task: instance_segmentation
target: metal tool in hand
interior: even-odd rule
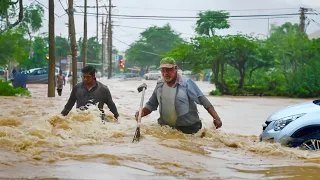
[[[101,118],[102,123],[105,124],[105,114],[103,109],[99,109],[101,112],[100,116]]]
[[[139,94],[142,90],[142,95],[140,105],[139,113],[137,122],[137,126],[135,134],[133,138],[133,141],[131,142],[138,141],[139,141],[140,137],[140,129],[141,119],[142,111],[144,100],[145,91],[147,88],[147,86],[144,82],[143,84],[139,86],[137,90],[138,90]]]
[[[107,124],[105,123],[107,122],[105,118],[105,114],[103,110],[101,110],[101,115],[100,113],[101,120],[103,124]],[[116,117],[114,122],[116,123],[119,123],[118,119]]]

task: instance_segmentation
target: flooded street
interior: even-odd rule
[[[203,129],[195,135],[186,135],[166,127],[161,127],[157,124],[158,112],[154,112],[148,116],[143,118],[141,128],[142,139],[137,143],[131,143],[136,128],[135,113],[139,108],[142,93],[137,93],[137,88],[142,82],[146,82],[148,86],[145,96],[145,102],[149,99],[157,81],[125,81],[101,79],[109,88],[120,115],[119,122],[115,122],[110,111],[108,115],[109,122],[103,124],[99,117],[99,111],[93,108],[85,112],[77,112],[75,106],[67,117],[59,115],[70,95],[69,84],[64,87],[61,97],[47,98],[47,85],[26,85],[32,93],[32,97],[0,97],[1,102],[0,127],[0,179],[12,178],[35,179],[185,179],[319,179],[320,161],[320,152],[311,152],[288,148],[275,143],[259,142],[258,137],[262,130],[262,125],[269,115],[275,111],[286,106],[305,101],[307,99],[296,99],[269,97],[207,97],[214,106],[222,119],[223,125],[221,129],[217,130],[213,126],[211,117],[202,106],[198,106],[199,114],[203,122]],[[214,89],[213,85],[206,82],[196,82],[206,96]],[[200,137],[204,131],[205,137]],[[104,109],[108,112],[107,104]]]

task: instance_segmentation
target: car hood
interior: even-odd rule
[[[297,104],[290,106],[287,107],[279,110],[273,113],[267,120],[268,121],[272,121],[276,120],[289,116],[305,113],[310,113],[319,112],[320,114],[320,106],[314,103],[312,102],[314,101],[307,101],[309,102],[305,102]]]

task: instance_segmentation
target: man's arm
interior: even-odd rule
[[[213,106],[210,102],[203,94],[197,85],[190,79],[188,82],[188,94],[196,98],[196,102],[204,107],[212,117],[214,120],[213,124],[214,123],[216,127],[216,128],[220,128],[222,125],[221,119],[220,118],[218,114],[215,110]]]
[[[214,120],[213,124],[214,123],[217,129],[221,127],[222,126],[222,122],[219,116],[215,110],[213,106],[210,106],[207,110],[209,114],[213,117]]]
[[[106,93],[105,102],[108,106],[111,112],[113,113],[115,118],[118,119],[119,115],[116,107],[114,102],[113,102],[111,94],[108,88],[106,88]]]
[[[144,108],[148,109],[151,113],[152,111],[157,110],[159,103],[158,104],[157,93],[156,95],[157,88],[156,88],[149,99]]]
[[[77,99],[76,98],[76,90],[77,88],[75,87],[73,88],[68,101],[61,113],[63,116],[66,116],[70,111],[73,107]]]

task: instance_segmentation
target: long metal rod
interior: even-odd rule
[[[138,120],[137,124],[138,122],[137,126],[140,127],[141,121],[142,109],[144,101],[145,89],[146,88],[143,88],[142,97],[141,99],[139,113]]]

